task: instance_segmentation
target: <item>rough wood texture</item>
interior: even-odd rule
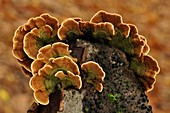
[[[83,82],[83,86],[81,90],[79,91],[70,88],[67,90],[65,90],[65,96],[64,101],[65,105],[64,109],[62,113],[122,113],[126,112],[127,113],[137,112],[144,113],[150,113],[152,112],[152,108],[148,103],[148,99],[144,91],[144,89],[142,85],[133,71],[129,69],[128,65],[128,61],[127,58],[123,52],[113,47],[112,48],[104,45],[94,44],[96,43],[90,43],[87,41],[78,40],[76,46],[71,48],[73,51],[72,55],[78,58],[80,63],[92,60],[93,61],[98,62],[103,69],[106,73],[104,88],[102,92],[101,93],[95,90],[93,86],[93,85]],[[60,100],[61,94],[56,92],[50,95],[50,104],[46,106],[38,105],[34,106],[35,104],[28,110],[28,113],[58,113],[59,104],[61,99]],[[81,72],[81,76],[83,80],[84,81],[85,81],[86,75],[85,73]]]

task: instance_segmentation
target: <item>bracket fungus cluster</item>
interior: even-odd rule
[[[97,90],[100,92],[102,92],[103,88],[103,84],[102,84],[104,81],[105,73],[101,67],[100,67],[98,63],[92,61],[88,61],[88,62],[82,64],[81,67],[82,70],[86,72],[84,73],[87,73],[88,78],[87,76],[86,81],[88,83],[94,84],[94,86],[96,89]]]
[[[122,17],[118,14],[110,13],[103,11],[99,11],[89,21],[85,21],[80,18],[69,18],[64,21],[60,24],[58,20],[48,14],[43,14],[38,17],[29,19],[27,23],[18,27],[13,38],[13,54],[17,59],[22,68],[23,73],[31,77],[29,84],[34,91],[34,96],[37,101],[41,104],[46,105],[49,103],[49,95],[55,91],[55,88],[62,90],[69,86],[73,86],[78,89],[82,88],[83,82],[86,82],[94,85],[95,89],[102,93],[104,77],[107,76],[100,65],[96,62],[92,61],[82,61],[84,60],[71,55],[72,51],[71,49],[75,47],[76,41],[80,39],[88,41],[92,43],[96,43],[105,45],[111,47],[115,47],[125,53],[128,59],[129,65],[129,69],[132,69],[137,75],[140,81],[144,86],[146,91],[151,91],[155,82],[155,77],[159,72],[159,67],[157,61],[148,54],[150,49],[145,38],[139,34],[137,29],[135,25],[131,24],[123,23]],[[86,81],[82,81],[81,76],[82,73],[86,73]]]
[[[55,43],[58,38],[56,34],[59,27],[59,23],[57,19],[53,17],[48,14],[42,14],[41,16],[34,18],[30,18],[26,24],[19,26],[17,30],[16,29],[15,34],[13,38],[13,54],[17,59],[18,60],[22,67],[22,69],[26,75],[31,76],[32,76],[30,66],[33,60],[36,59],[37,54],[39,49],[45,45]]]

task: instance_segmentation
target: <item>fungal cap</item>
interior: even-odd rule
[[[46,24],[44,19],[40,17],[37,17],[32,20],[34,21],[37,28],[40,28]]]
[[[31,70],[33,74],[38,73],[38,71],[45,65],[44,61],[43,63],[41,59],[36,59],[38,60],[34,60],[31,65]]]
[[[23,48],[25,53],[26,53],[28,57],[32,59],[36,59],[36,56],[38,52],[38,48],[36,44],[38,42],[36,41],[38,37],[33,31],[37,29],[38,28],[35,28],[33,29],[28,33],[24,36],[23,45],[24,43],[24,48]]]
[[[108,39],[106,40],[111,40],[111,37],[109,36],[115,35],[115,32],[114,27],[111,23],[107,22],[103,23],[94,24],[94,34],[93,32],[94,37],[98,38],[101,37]]]
[[[30,18],[26,24],[24,24],[23,29],[28,32],[29,31],[34,28],[36,27],[34,20],[36,19],[32,18],[34,17]]]
[[[79,28],[79,23],[75,20],[70,18],[61,23],[61,26],[58,30],[58,36],[60,40],[66,40],[66,38],[70,38],[73,39],[80,35],[81,33],[80,29]]]
[[[133,61],[131,61],[130,67],[136,72],[139,77],[139,80],[144,84],[145,90],[146,91],[148,92],[152,90],[154,86],[153,86],[156,81],[156,79],[155,78],[158,73],[159,73],[160,69],[158,65],[157,61],[150,56],[148,55],[144,55],[146,56],[141,56],[139,59],[135,58],[134,57]]]
[[[84,62],[81,66],[81,69],[87,73],[93,73],[95,76],[99,81],[100,82],[104,81],[105,73],[102,68],[103,67],[99,67],[101,66],[97,63],[93,61],[89,61],[85,63]]]
[[[113,13],[109,13],[105,11],[102,10],[98,12],[91,18],[90,22],[95,23],[105,22],[109,22],[113,24],[113,25],[117,27],[117,26],[119,23],[123,23],[123,21],[121,15]]]
[[[50,75],[51,71],[54,69],[51,65],[47,64],[45,64],[42,68],[38,70],[38,74],[41,76],[46,76]]]
[[[95,85],[96,90],[100,92],[102,92],[103,88],[103,87],[102,83],[101,83],[97,81]]]
[[[130,28],[130,36],[132,36],[136,34],[138,34],[138,30],[136,26],[133,24],[128,24]]]
[[[39,49],[37,56],[37,59],[41,59],[41,61],[46,62],[48,62],[49,59],[54,57],[55,54],[57,54],[54,49],[53,46],[49,45],[47,45]],[[59,48],[58,47],[58,49],[59,49]]]
[[[51,61],[54,68],[63,68],[64,70],[69,71],[76,75],[80,75],[79,69],[77,64],[69,57],[67,56],[63,56],[65,57],[60,57],[53,59],[55,58],[51,58]]]
[[[155,59],[148,55],[145,55],[144,58],[144,62],[146,66],[146,69],[145,74],[151,76],[155,77],[157,73],[158,74],[160,71],[160,67],[159,69],[158,63]]]
[[[38,51],[41,47],[45,46],[46,42],[47,44],[52,42],[49,42],[53,40],[53,38],[51,38],[52,29],[49,25],[45,25],[40,28],[38,30],[37,28],[33,28],[31,31],[26,34],[23,41],[24,43],[24,50],[27,55],[31,58],[34,59],[36,59],[38,52]]]
[[[130,33],[130,29],[129,25],[124,23],[121,23],[117,25],[118,29],[123,33],[126,38],[128,37]]]
[[[44,83],[45,79],[44,77],[37,74],[34,74],[33,77],[32,76],[29,82],[29,85],[31,88],[32,89],[35,91],[40,90],[45,90],[46,88]]]
[[[69,50],[69,45],[61,42],[58,42],[53,44],[53,49],[54,47],[55,51],[57,51],[58,54],[69,55],[71,52],[71,50]]]
[[[58,71],[55,75],[55,77],[57,77],[61,79],[61,80],[65,80],[70,79],[71,80],[73,84],[71,85],[75,85],[79,90],[82,86],[82,84],[81,77],[78,75],[74,75],[72,72],[68,71],[67,70],[67,75],[63,73],[65,72],[62,71]],[[65,84],[65,86],[66,86],[71,84]],[[66,83],[67,83],[67,82],[66,81]]]
[[[61,42],[57,42],[55,43],[51,46],[52,45],[47,45],[43,47],[40,49],[39,50],[37,57],[37,59],[40,59],[44,61],[42,62],[49,62],[47,61],[51,58],[54,58],[64,56],[68,56],[72,58],[76,63],[77,61],[77,59],[70,56],[71,50],[67,49],[69,48],[69,45]]]
[[[145,44],[143,40],[140,40],[140,35],[136,34],[135,33],[132,37],[131,35],[131,41],[134,47],[134,54],[140,57],[142,55],[144,46]]]
[[[45,23],[51,26],[52,27],[54,31],[58,29],[59,25],[59,20],[58,22],[57,18],[51,16],[47,13],[45,13],[39,16],[44,19]]]
[[[149,44],[148,46],[147,41],[145,37],[141,35],[140,36],[140,40],[142,40],[145,44],[143,48],[143,54],[145,54],[145,55],[149,53],[150,49]]]
[[[19,26],[15,32],[13,39],[13,47],[12,52],[15,57],[21,61],[26,60],[24,59],[28,57],[27,56],[23,50],[23,42],[24,36],[26,33],[27,32],[23,30],[23,26]]]
[[[34,92],[34,97],[37,102],[43,105],[45,105],[49,104],[49,96],[47,92],[46,91],[38,90]]]

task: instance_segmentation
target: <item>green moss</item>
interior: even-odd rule
[[[125,111],[122,107],[120,110],[115,113],[124,113]]]
[[[120,97],[120,94],[116,93],[117,94],[112,95],[114,94],[108,94],[108,98],[111,103],[114,103],[118,101]]]
[[[89,112],[89,108],[86,106],[84,109],[85,112]]]

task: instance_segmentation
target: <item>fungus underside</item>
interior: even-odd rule
[[[70,30],[70,31],[66,33],[67,39],[67,40],[74,41],[78,38],[80,34],[79,33],[77,30]]]
[[[101,40],[105,39],[108,41],[112,39],[111,38],[109,34],[104,30],[99,30],[95,32],[93,32],[93,38],[99,41],[103,41]]]
[[[134,53],[134,46],[131,41],[131,36],[128,36],[126,39],[125,37],[121,31],[119,30],[117,30],[115,35],[112,36],[112,38],[111,42],[109,42],[111,46],[113,46],[117,47],[117,48],[122,50],[123,51],[127,54],[129,55],[133,55]]]
[[[97,88],[98,84],[96,83],[101,82],[103,81],[99,81],[99,80],[96,75],[93,71],[87,71],[86,74],[88,75],[86,79],[84,80],[88,83],[94,85],[95,88]]]
[[[40,33],[40,37],[37,38],[36,43],[37,47],[40,48],[45,46],[46,45],[55,43],[58,38],[57,36],[52,37],[48,37],[45,32],[46,31],[41,31]]]
[[[58,89],[62,90],[63,89],[67,87],[67,86],[74,85],[74,81],[73,83],[68,76],[65,76],[64,79],[61,80],[60,78],[54,76],[56,72],[60,71],[64,71],[62,72],[67,75],[67,72],[68,70],[64,68],[57,68],[53,70],[52,70],[49,75],[45,76],[46,80],[44,82],[47,90],[51,93],[55,91],[56,84],[58,88]]]
[[[139,62],[136,58],[132,58],[129,65],[130,65],[131,68],[140,76],[144,75],[146,68],[146,66],[142,63]]]

